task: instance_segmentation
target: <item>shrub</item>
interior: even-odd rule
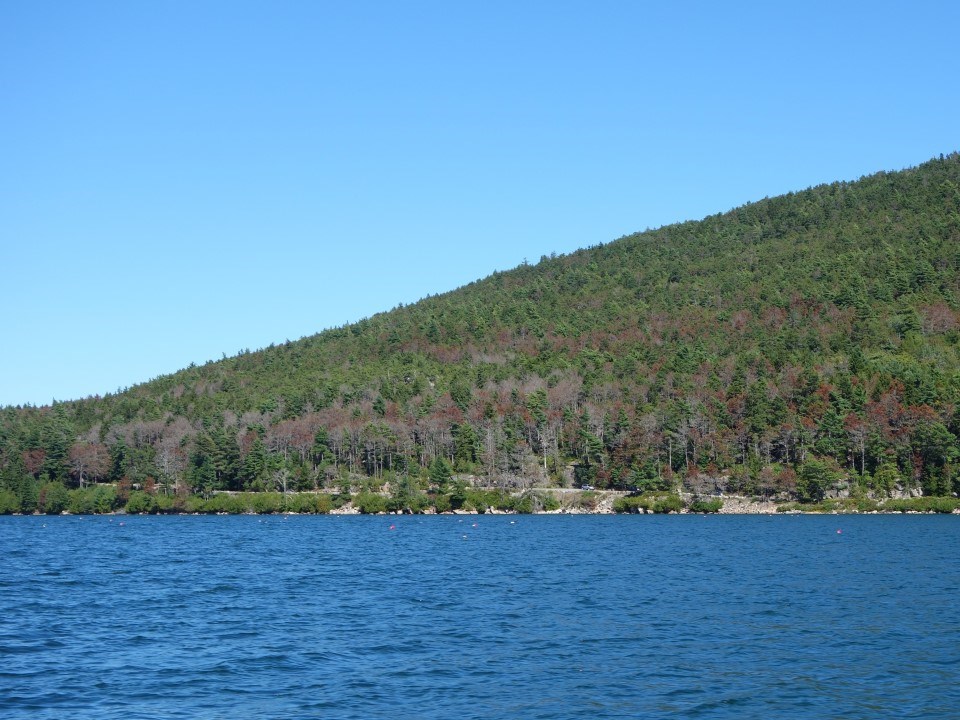
[[[97,486],[93,492],[93,500],[95,512],[101,514],[111,513],[117,506],[117,497],[115,489],[110,486]]]
[[[901,499],[886,500],[881,508],[886,511],[903,512],[924,512],[951,513],[960,506],[960,499],[949,497],[928,496],[924,497]]]
[[[387,511],[405,513],[420,514],[424,512],[426,508],[430,506],[430,500],[427,495],[419,492],[414,492],[410,493],[402,493],[389,498],[385,499],[385,507]]]
[[[492,508],[502,511],[515,511],[517,499],[507,492],[503,491],[491,491],[490,496],[492,500],[491,505]]]
[[[286,505],[286,509],[291,512],[311,514],[324,514],[329,513],[333,505],[332,499],[330,495],[319,493],[300,493],[289,497]]]
[[[451,499],[449,495],[441,494],[436,494],[433,499],[433,504],[436,512],[441,513],[451,511],[452,507]]]
[[[503,509],[512,511],[523,514],[532,514],[535,509],[535,502],[533,496],[530,494],[526,494],[515,498],[511,497],[508,506],[503,508]]]
[[[284,506],[284,510],[288,512],[304,514],[310,514],[314,512],[310,496],[300,493],[287,496]]]
[[[157,512],[157,504],[153,496],[141,491],[135,491],[130,493],[126,506],[126,512],[130,514],[144,514]]]
[[[468,489],[466,492],[466,498],[464,504],[464,508],[470,510],[474,510],[480,514],[486,513],[490,506],[490,502],[487,501],[486,495],[486,491]]]
[[[650,509],[651,505],[650,498],[643,496],[630,496],[626,497],[618,498],[614,501],[612,508],[615,513],[643,513]]]
[[[530,514],[542,511],[549,511],[559,509],[559,503],[555,497],[551,494],[532,491],[524,492],[519,498],[513,498],[508,508],[523,514]]]
[[[333,498],[329,494],[323,493],[318,493],[313,495],[313,506],[314,504],[316,514],[326,514],[330,513],[334,506]]]
[[[940,513],[951,513],[960,507],[960,499],[949,497],[929,497],[931,509],[935,512]]]
[[[156,507],[156,512],[161,513],[174,513],[179,511],[175,497],[170,495],[159,494],[152,496]]]
[[[648,493],[638,496],[630,496],[616,499],[613,504],[613,511],[619,513],[639,513],[650,512],[662,514],[681,511],[684,507],[684,502],[678,495],[671,493]]]
[[[207,513],[205,500],[201,497],[196,495],[190,495],[183,500],[183,511],[189,513]]]
[[[41,489],[39,497],[39,507],[40,511],[46,514],[59,514],[67,509],[69,502],[69,493],[65,486],[58,482],[52,482],[44,485]]]
[[[776,509],[777,513],[785,513],[790,512],[799,511],[805,508],[798,503],[783,503],[785,504],[778,505]]]
[[[491,508],[504,509],[512,509],[511,499],[509,495],[500,491],[494,490],[489,490],[467,489],[465,493],[466,500],[463,507],[475,509],[478,513],[482,514],[486,512]]]
[[[584,491],[573,496],[570,502],[571,506],[581,508],[592,511],[596,509],[599,502],[599,495],[594,491]]]
[[[19,512],[20,508],[20,504],[19,499],[16,494],[9,490],[3,489],[0,492],[0,515],[7,515]]]
[[[561,505],[559,499],[552,493],[543,493],[541,497],[541,510],[548,512],[555,511],[559,509]]]
[[[369,492],[363,491],[353,497],[353,505],[363,514],[374,514],[386,512],[387,508],[387,503],[386,498],[378,494]]]
[[[850,512],[845,506],[832,499],[816,503],[791,503],[778,507],[778,512],[800,511],[806,513],[812,513],[829,514],[837,512]]]
[[[695,513],[715,513],[719,512],[723,505],[723,500],[719,498],[711,498],[707,499],[701,498],[697,498],[689,505],[689,511]]]
[[[654,513],[663,514],[674,512],[680,512],[684,507],[684,502],[679,496],[671,493],[667,495],[659,497],[654,503],[652,508]]]
[[[248,505],[243,496],[237,496],[225,494],[216,494],[206,499],[195,496],[188,501],[188,506],[192,512],[215,514],[221,513],[232,514],[242,514],[248,511]]]
[[[102,485],[90,488],[78,489],[69,491],[66,509],[73,514],[104,514],[113,512],[117,507],[117,496],[113,487]]]
[[[284,498],[281,493],[271,492],[264,492],[260,493],[247,493],[240,497],[244,505],[244,510],[240,512],[252,511],[257,514],[270,514],[280,512],[283,506]]]
[[[76,489],[69,492],[68,511],[73,514],[93,514],[96,512],[93,494],[93,490],[89,488],[84,489]]]
[[[777,507],[777,512],[783,513],[787,512],[798,511],[809,513],[846,513],[871,512],[880,509],[879,504],[874,500],[863,497],[837,499],[827,499],[818,503],[787,503]]]

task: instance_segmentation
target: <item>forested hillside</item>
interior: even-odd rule
[[[826,185],[755,203],[695,222],[672,225],[493,275],[463,288],[304,339],[186,369],[115,394],[36,408],[4,408],[0,420],[0,480],[8,496],[29,512],[51,491],[103,482],[155,492],[274,489],[443,483],[451,470],[490,485],[568,484],[667,490],[682,484],[695,493],[722,491],[816,499],[836,485],[882,494],[898,487],[944,496],[960,489],[954,465],[960,453],[960,314],[960,156],[953,154],[905,171]]]

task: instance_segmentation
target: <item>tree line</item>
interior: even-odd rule
[[[960,308],[960,159],[954,154],[909,170],[808,189],[693,222],[670,226],[490,276],[469,286],[311,337],[185,369],[118,393],[46,406],[0,410],[0,485],[28,510],[44,487],[80,488],[106,483],[158,494],[304,490],[389,485],[411,480],[429,488],[431,465],[439,459],[478,485],[515,488],[546,484],[654,490],[684,486],[694,493],[733,492],[816,500],[837,487],[884,494],[899,487],[939,496],[957,492]]]

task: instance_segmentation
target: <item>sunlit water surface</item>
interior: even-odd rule
[[[960,716],[960,518],[933,516],[737,516],[121,517],[0,517],[0,716],[7,718],[432,718],[940,718]]]

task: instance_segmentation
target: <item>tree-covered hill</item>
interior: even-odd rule
[[[0,420],[0,482],[28,510],[48,486],[108,481],[153,489],[236,490],[412,482],[429,483],[445,466],[499,485],[587,483],[601,487],[671,488],[683,482],[691,490],[778,494],[814,500],[838,483],[883,492],[898,486],[947,495],[960,487],[954,466],[960,451],[960,325],[960,156],[953,153],[912,169],[811,188],[696,221],[665,227],[487,277],[460,289],[301,340],[182,370],[112,395],[35,408],[4,408]]]

